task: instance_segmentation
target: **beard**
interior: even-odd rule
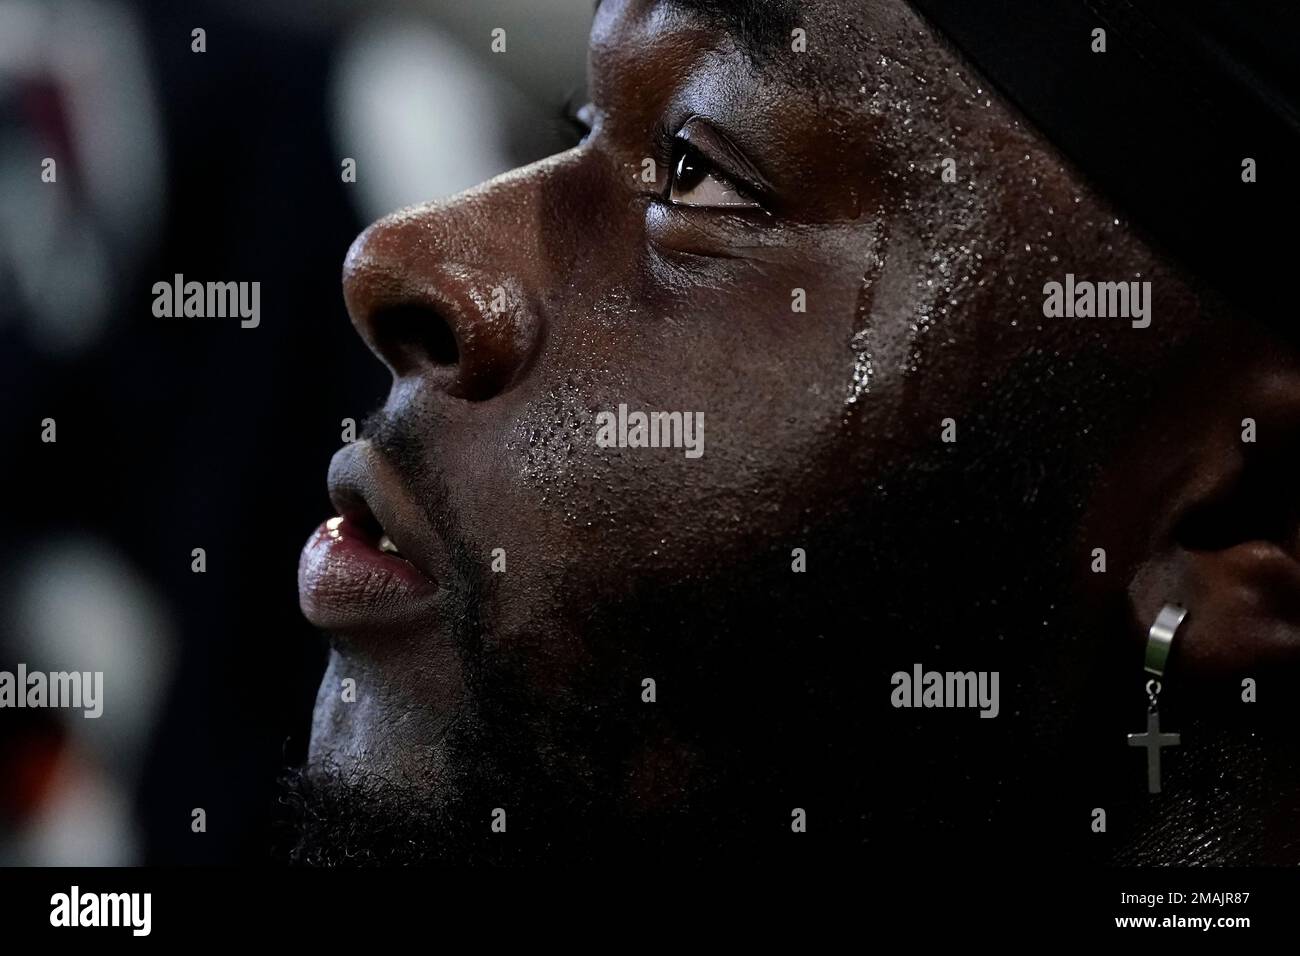
[[[702,862],[851,860],[865,853],[951,854],[987,833],[990,812],[1005,821],[994,830],[1027,853],[1043,841],[1031,825],[1045,814],[1037,786],[1060,761],[1053,736],[1071,723],[1039,720],[1032,706],[1007,704],[1054,685],[1008,652],[1000,637],[1036,633],[1033,623],[1065,616],[1041,578],[1016,581],[1012,606],[988,601],[989,575],[945,569],[937,558],[924,586],[890,557],[931,530],[899,519],[895,530],[879,521],[871,539],[845,540],[842,531],[823,529],[811,553],[847,555],[853,578],[790,574],[788,551],[764,554],[718,579],[640,595],[622,606],[604,605],[586,619],[587,647],[604,648],[560,699],[540,695],[527,678],[530,662],[496,643],[490,653],[472,632],[460,636],[468,693],[439,747],[438,772],[419,779],[371,766],[367,772],[321,764],[286,773],[281,804],[292,839],[282,858],[304,865],[415,865],[622,861],[644,857]],[[897,711],[890,706],[890,676],[913,665],[1001,671],[1004,709],[996,720],[981,720],[975,711]],[[643,675],[658,677],[659,699],[646,705],[638,694]],[[791,832],[795,810],[808,814],[807,834]],[[956,765],[961,768],[961,793],[943,782]],[[492,831],[494,809],[506,813],[506,832]],[[1027,767],[1040,767],[1038,781],[1017,781]],[[989,529],[971,524],[972,537],[987,542]],[[934,602],[930,586],[947,597]]]
[[[1211,705],[1236,694],[1166,692],[1161,715],[1184,742],[1165,755],[1165,793],[1146,794],[1145,763],[1124,736],[1144,729],[1144,677],[1130,641],[1131,611],[1122,592],[1105,601],[1082,595],[1077,530],[1107,448],[1107,421],[1068,397],[1116,376],[1070,379],[1053,367],[1023,373],[1045,383],[1039,408],[1074,410],[1080,421],[1026,422],[1021,408],[995,404],[980,411],[996,450],[985,473],[954,468],[943,448],[874,483],[874,495],[805,529],[809,553],[822,558],[819,573],[793,575],[786,541],[716,573],[589,607],[582,583],[555,604],[577,608],[568,626],[518,642],[483,641],[493,597],[482,580],[469,585],[456,639],[465,671],[466,699],[440,744],[439,772],[428,777],[320,764],[284,774],[282,860],[305,865],[457,865],[657,860],[804,865],[882,859],[934,863],[978,859],[1087,864],[1297,862],[1297,761],[1280,692],[1254,710]],[[974,710],[897,710],[890,704],[891,674],[925,669],[1000,672],[1001,714],[983,721]],[[580,642],[589,653],[561,695],[541,693],[529,676],[535,662],[514,648],[544,646],[547,640]],[[1051,448],[1052,468],[1045,465],[1040,435],[1087,433],[1091,444]],[[660,698],[651,706],[635,695],[645,675],[658,678]],[[1111,407],[1140,407],[1141,396],[1111,394]],[[1108,813],[1105,834],[1090,826],[1097,807]],[[806,833],[791,828],[796,810],[806,813]],[[492,828],[497,810],[504,811],[504,832]]]

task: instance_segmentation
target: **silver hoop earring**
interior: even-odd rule
[[[1180,735],[1176,733],[1160,733],[1158,699],[1162,689],[1162,682],[1175,635],[1187,615],[1187,609],[1174,605],[1164,605],[1149,630],[1145,654],[1145,672],[1154,676],[1145,683],[1149,705],[1146,732],[1128,735],[1128,745],[1146,747],[1148,762],[1148,792],[1153,794],[1161,792],[1160,770],[1160,751],[1162,747],[1180,745]]]

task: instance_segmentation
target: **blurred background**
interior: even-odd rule
[[[565,104],[581,105],[592,0],[223,0],[0,0],[0,397],[5,454],[0,541],[0,671],[104,671],[104,716],[87,720],[79,710],[0,708],[0,865],[223,864],[268,861],[279,767],[303,758],[325,647],[297,610],[296,567],[300,547],[329,510],[324,475],[348,417],[359,422],[383,400],[389,377],[351,331],[340,295],[340,268],[350,241],[367,222],[400,206],[449,195],[508,169],[574,145]],[[261,325],[244,330],[237,319],[160,319],[152,316],[153,285],[180,273],[194,280],[261,282]],[[191,831],[195,808],[206,811],[206,833]],[[192,571],[194,548],[205,549],[206,572]],[[54,419],[56,442],[42,442],[43,420]],[[346,158],[356,162],[356,182],[342,181]],[[505,53],[491,50],[497,28],[505,30]],[[193,52],[194,29],[203,29],[206,52]],[[51,158],[56,181],[42,181]]]

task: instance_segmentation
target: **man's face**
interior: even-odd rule
[[[852,793],[888,783],[871,740],[888,698],[888,674],[917,662],[1006,669],[1025,702],[1006,724],[1073,702],[1090,680],[1071,665],[1098,656],[1078,617],[1056,635],[1024,632],[1071,606],[1090,549],[1078,537],[1094,481],[1142,405],[1150,370],[1199,325],[1188,291],[1171,276],[1156,286],[1156,314],[1182,313],[1180,330],[1144,335],[1122,320],[1064,323],[1043,319],[1042,282],[1070,271],[1123,279],[1163,272],[1112,211],[901,3],[810,2],[742,31],[701,3],[603,0],[590,43],[591,134],[580,146],[445,202],[400,212],[368,228],[345,264],[345,297],[360,335],[393,372],[394,386],[364,438],[336,455],[329,483],[341,521],[323,528],[304,551],[300,577],[305,614],[334,638],[315,713],[307,776],[319,787],[424,817],[447,831],[486,833],[495,807],[534,831],[606,820],[719,819],[725,803],[736,826],[818,795],[854,820]],[[598,415],[672,411],[697,424],[694,447],[610,447]],[[385,532],[400,557],[378,548]]]

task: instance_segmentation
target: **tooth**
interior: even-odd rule
[[[381,537],[378,543],[379,550],[389,553],[395,554],[399,554],[398,549],[388,535],[384,533]]]

